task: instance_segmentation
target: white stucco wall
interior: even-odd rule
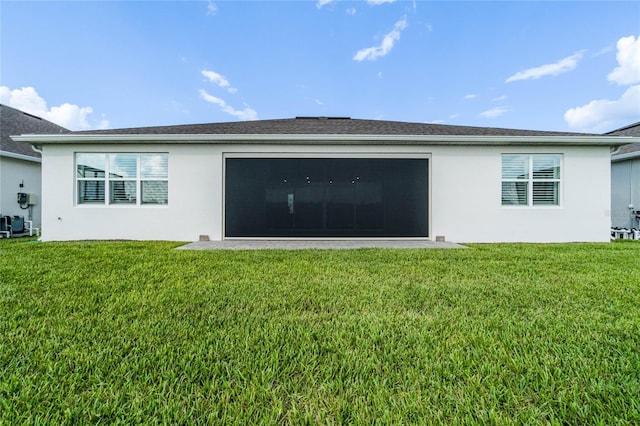
[[[51,145],[43,147],[43,199],[42,240],[117,239],[190,241],[198,239],[199,235],[208,235],[212,238],[221,238],[221,210],[220,202],[222,194],[221,156],[218,151],[204,145],[184,146],[150,145],[108,145],[96,146],[84,145],[79,148]],[[74,152],[169,152],[169,205],[130,206],[126,205],[99,206],[95,205],[76,205],[75,182]]]
[[[610,174],[609,151],[608,147],[581,148],[513,147],[483,147],[458,150],[450,148],[434,156],[433,167],[433,217],[434,235],[444,235],[449,240],[461,242],[546,242],[609,241],[610,214],[609,197]],[[561,205],[544,207],[509,207],[501,205],[501,157],[502,153],[554,153],[563,154],[561,169]]]
[[[21,209],[17,202],[17,193],[22,192],[35,194],[37,198],[37,202],[32,209],[32,218],[34,227],[39,227],[41,220],[41,163],[0,156],[0,214],[13,216],[14,215],[24,216],[28,221],[29,209]],[[20,183],[25,185],[20,189]]]
[[[45,145],[43,162],[43,240],[120,239],[193,241],[206,234],[213,240],[223,239],[223,155],[241,155],[246,154],[288,156],[295,154],[317,157],[324,155],[351,156],[388,155],[429,157],[431,197],[430,237],[445,236],[447,240],[461,242],[540,242],[609,241],[610,213],[610,163],[608,147],[525,147],[489,146],[485,147],[453,146],[355,146],[333,145],[318,146],[274,145],[168,145],[127,145],[101,144],[76,147],[65,145]],[[75,205],[74,152],[169,152],[169,203],[165,206],[101,206]],[[562,153],[561,207],[502,207],[501,202],[501,157],[503,153]]]

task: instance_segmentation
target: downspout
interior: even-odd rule
[[[32,143],[31,147],[33,151],[40,154],[42,158],[43,151],[42,153],[42,145],[37,146],[33,144]],[[29,220],[32,221],[33,219],[32,217],[33,205],[29,205],[28,207],[29,211]],[[32,224],[34,223],[32,222],[31,222]]]
[[[620,150],[621,146],[611,146],[610,149],[610,168],[612,168],[612,157],[616,155]],[[613,220],[610,221],[612,228],[613,226]],[[613,210],[613,204],[612,202],[611,206],[612,212]],[[613,188],[612,185],[611,188]]]

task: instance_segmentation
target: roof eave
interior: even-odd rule
[[[640,141],[640,137],[600,136],[568,136],[558,135],[548,136],[530,135],[524,136],[460,135],[383,135],[349,134],[159,134],[155,135],[143,134],[32,134],[28,135],[12,136],[12,140],[36,144],[80,144],[103,143],[118,144],[153,143],[225,144],[229,143],[262,144],[298,144],[315,143],[330,144],[379,145],[388,143],[414,145],[512,145],[516,144],[539,145],[611,146],[619,146]]]
[[[640,151],[636,151],[632,152],[629,152],[629,153],[613,155],[611,159],[612,162],[618,162],[628,160],[632,160],[636,158],[640,158]]]
[[[0,156],[26,161],[41,163],[41,158],[39,157],[32,156],[5,151],[0,151]]]

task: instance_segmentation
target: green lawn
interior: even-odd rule
[[[323,251],[177,251],[175,243],[121,242],[43,243],[20,239],[0,241],[0,424],[172,423],[345,424],[475,423],[640,424],[640,243],[545,245],[475,245],[465,250],[396,250],[374,249]]]

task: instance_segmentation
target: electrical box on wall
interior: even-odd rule
[[[19,192],[21,193],[17,193],[17,202],[22,206],[26,206],[35,205],[37,202],[37,197],[35,194],[29,193],[25,193]]]

